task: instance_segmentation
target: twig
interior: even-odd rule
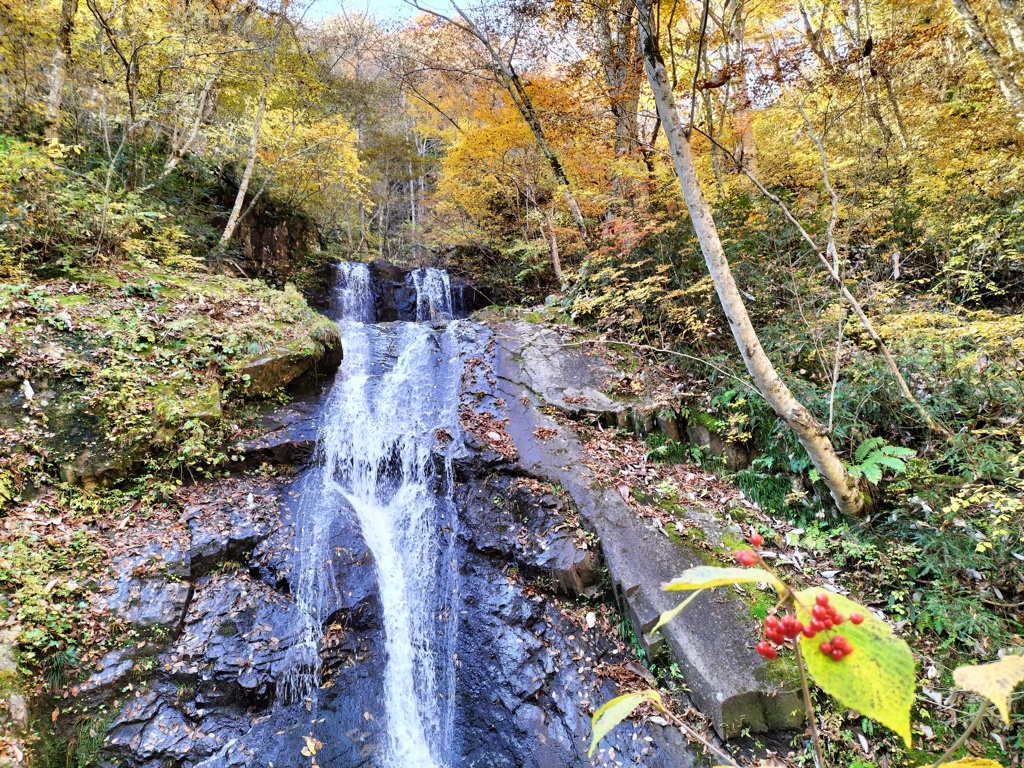
[[[834,409],[835,399],[841,367],[840,360],[843,340],[845,313],[845,305],[839,304],[839,313],[836,348],[830,393],[829,406],[829,416],[828,429],[830,433],[833,429],[834,417]]]
[[[824,760],[817,726],[806,675],[806,670],[799,642],[793,642],[800,677],[805,708],[811,733],[817,768],[825,768]]]
[[[637,349],[644,349],[655,352],[676,356],[706,365],[727,377],[735,381],[752,393],[761,396],[760,392],[749,383],[710,362],[705,359],[668,349],[640,343],[603,339],[588,339],[575,342],[568,342],[559,346],[565,347],[589,344],[620,344]]]
[[[245,271],[237,262],[229,258],[225,260],[234,267],[241,275],[247,279],[251,279],[249,275]]]
[[[887,346],[875,330],[859,302],[847,288],[841,276],[826,256],[780,198],[768,190],[731,151],[707,133],[694,126],[693,129],[702,134],[723,151],[739,171],[743,173],[755,186],[762,195],[778,206],[784,216],[797,230],[825,267],[829,275],[839,288],[842,296],[853,310],[883,358],[897,384],[904,399],[914,406],[929,429],[948,438],[952,438],[952,432],[932,416],[917,399],[910,390]]]
[[[698,88],[698,81],[701,69],[701,52],[705,42],[710,0],[704,0],[695,63],[695,68],[692,86],[690,111],[689,118],[689,124],[687,127],[687,136],[693,128],[695,119],[696,103]]]
[[[121,155],[134,124],[130,124],[124,132],[116,153],[109,155],[109,144],[107,145],[109,161],[104,188],[103,204],[100,230],[92,257],[97,257],[101,253],[109,216],[110,193],[113,176],[117,162]]]
[[[985,699],[972,722],[956,741],[930,768],[937,768],[945,762],[958,748],[964,744],[969,736],[977,727],[981,722],[988,709],[990,703],[988,699]]]
[[[839,273],[839,260],[838,253],[835,243],[834,233],[837,222],[840,197],[831,185],[827,156],[822,139],[817,136],[812,123],[805,113],[802,102],[797,104],[797,110],[804,122],[811,140],[818,149],[822,167],[823,184],[830,197],[830,216],[826,232],[826,255],[832,257],[832,272]]]
[[[697,741],[716,754],[716,756],[726,764],[735,768],[740,768],[729,754],[720,747],[716,745],[686,723],[679,717],[665,710],[669,720],[683,731],[690,737]]]
[[[982,603],[996,607],[1005,608],[1017,608],[1024,607],[1024,601],[1012,603],[1008,603],[990,600],[983,598],[981,600]]]

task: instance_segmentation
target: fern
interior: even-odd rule
[[[855,461],[859,464],[863,462],[871,452],[885,445],[886,443],[885,438],[876,437],[864,440],[858,447],[855,452],[854,457]]]
[[[916,456],[916,452],[910,449],[898,446],[889,445],[883,438],[876,437],[867,439],[859,445],[854,454],[855,463],[847,466],[850,475],[856,478],[863,478],[873,485],[877,485],[883,478],[886,470],[890,470],[895,477],[906,471],[906,459]]]

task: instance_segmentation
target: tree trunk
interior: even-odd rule
[[[555,228],[554,213],[554,202],[546,213],[546,217],[548,224],[548,233],[550,236],[550,248],[553,270],[560,287],[563,285],[563,280],[561,264]]]
[[[795,431],[842,514],[859,516],[865,513],[865,502],[856,484],[837,455],[822,426],[803,405],[797,401],[776,372],[760,343],[728,264],[710,208],[703,195],[695,168],[687,130],[678,114],[668,75],[657,44],[650,0],[637,0],[640,11],[640,31],[647,75],[672,154],[681,188],[710,274],[740,352],[755,385],[775,412]]]
[[[745,45],[745,32],[746,10],[741,0],[734,6],[732,21],[727,30],[732,48],[727,47],[733,63],[737,65],[735,107],[733,113],[736,153],[745,168],[755,175],[758,171],[757,158],[757,148],[753,130],[753,122],[752,101],[747,76]]]
[[[879,67],[885,88],[889,104],[893,112],[897,128],[898,136],[903,150],[909,149],[909,135],[904,121],[902,115],[902,111],[894,89],[888,66],[886,64]]]
[[[190,151],[199,134],[207,107],[207,102],[216,80],[216,75],[207,80],[198,98],[196,115],[190,133],[180,141],[174,136],[171,140],[171,152],[159,176],[151,183],[141,188],[139,192],[146,192],[152,189],[161,181],[170,175]]]
[[[267,101],[267,95],[265,89],[260,97],[254,119],[254,124],[250,142],[248,158],[239,186],[234,204],[227,223],[220,239],[220,246],[224,248],[233,236],[238,223],[255,166],[258,150],[260,132]]]
[[[1019,57],[1024,56],[1024,9],[1018,0],[999,0],[1000,16],[1008,38],[1015,53]]]
[[[60,114],[64,87],[71,61],[71,37],[76,13],[78,9],[78,0],[63,0],[60,20],[49,81],[49,90],[45,122],[45,139],[52,140],[59,138],[60,126]]]
[[[511,65],[498,56],[495,61],[504,68],[508,81],[507,89],[519,111],[530,128],[539,147],[547,160],[558,185],[579,229],[584,242],[590,243],[590,238],[582,212],[572,192],[571,184],[557,155],[548,142],[542,126],[531,99]]]
[[[419,0],[407,0],[417,9],[441,19],[477,39],[483,46],[491,60],[495,79],[509,95],[514,105],[526,122],[549,166],[585,243],[590,244],[591,240],[582,212],[573,194],[571,185],[557,154],[548,141],[541,122],[530,97],[514,68],[512,61],[506,59],[494,46],[486,29],[481,29],[479,25],[454,2],[451,3],[462,22],[420,4]]]
[[[974,46],[985,62],[990,72],[996,81],[1004,97],[1019,119],[1024,120],[1024,92],[1012,76],[1012,69],[999,53],[968,0],[950,0],[960,16],[967,33]]]
[[[597,44],[596,48],[604,79],[605,88],[614,126],[614,150],[616,157],[626,156],[635,151],[638,145],[638,126],[637,117],[641,80],[639,47],[636,33],[634,0],[601,0],[593,8]],[[617,176],[613,179],[613,186],[621,199],[626,200],[630,199],[630,190],[626,189],[622,179]]]
[[[877,100],[873,94],[869,91],[864,72],[862,67],[858,67],[857,74],[865,104],[869,114],[877,124],[881,133],[884,142],[887,144],[891,142],[894,136],[892,129],[886,123]],[[903,148],[906,149],[905,143],[902,143]]]
[[[224,248],[232,237],[240,219],[245,199],[255,166],[257,157],[262,123],[274,72],[277,49],[284,25],[289,0],[281,0],[279,15],[270,49],[263,87],[256,110],[246,166],[241,179],[235,201],[219,243],[220,248]]]

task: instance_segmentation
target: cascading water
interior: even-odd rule
[[[450,277],[446,271],[433,268],[423,268],[410,273],[416,292],[416,321],[421,322],[447,322],[453,319],[455,305]]]
[[[294,591],[299,627],[277,687],[283,703],[305,702],[312,709],[320,682],[319,645],[335,587],[330,568],[332,520],[349,509],[357,516],[366,544],[373,555],[383,617],[387,663],[384,679],[387,738],[385,764],[390,768],[439,768],[447,762],[452,746],[454,682],[456,564],[451,556],[457,518],[451,500],[451,457],[459,430],[457,407],[463,355],[454,324],[441,331],[413,323],[373,325],[360,322],[374,301],[365,299],[361,265],[339,265],[336,305],[349,313],[340,320],[346,357],[326,404],[318,442],[319,473],[310,473],[297,516],[298,563]],[[429,269],[416,284],[425,290],[417,302],[430,320],[452,319],[452,298],[446,273]],[[438,445],[446,445],[443,458],[434,451]]]
[[[333,299],[335,316],[339,319],[368,323],[376,322],[375,298],[372,278],[368,265],[354,262],[342,262],[334,266],[335,277]]]

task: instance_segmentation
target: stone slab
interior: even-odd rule
[[[701,594],[682,616],[653,637],[649,632],[661,613],[677,605],[680,595],[663,592],[659,587],[685,569],[703,563],[699,552],[676,543],[636,514],[616,491],[602,487],[582,463],[583,450],[575,436],[539,410],[544,403],[557,401],[559,386],[585,392],[601,384],[588,376],[602,376],[601,364],[579,349],[564,346],[557,333],[539,333],[526,323],[509,323],[495,327],[497,341],[494,366],[497,377],[496,395],[504,400],[509,418],[508,430],[519,452],[519,465],[526,473],[560,483],[570,493],[580,512],[596,532],[619,599],[631,619],[643,645],[655,651],[659,643],[666,642],[684,674],[695,705],[710,718],[721,737],[732,738],[745,729],[755,732],[798,727],[804,720],[800,695],[776,682],[774,673],[753,648],[758,639],[747,605],[723,588]],[[539,427],[554,431],[554,435],[540,441],[534,434]],[[531,360],[545,361],[542,368],[530,368]],[[551,363],[558,355],[566,359]]]

